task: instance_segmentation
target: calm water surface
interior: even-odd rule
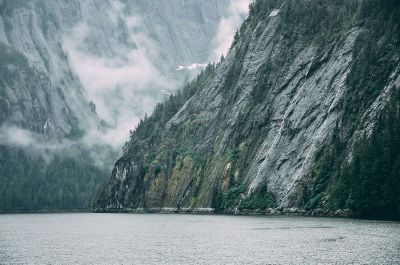
[[[400,264],[400,223],[341,219],[294,217],[214,216],[207,215],[115,214],[70,213],[72,214],[26,214],[0,215],[0,264],[176,264]]]

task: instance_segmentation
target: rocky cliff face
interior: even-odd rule
[[[32,3],[21,1],[2,1],[1,6],[2,14],[0,20],[0,39],[2,47],[1,65],[2,69],[2,106],[4,110],[1,122],[3,126],[7,123],[15,125],[33,132],[46,139],[59,140],[65,137],[74,127],[79,125],[79,120],[84,118],[95,121],[96,117],[92,112],[86,99],[81,85],[68,66],[62,46],[62,40],[59,30],[61,26],[60,19],[56,20],[55,16],[71,12],[75,9],[73,4],[65,7],[64,11],[60,5],[49,4],[48,8],[42,5],[31,7]],[[72,13],[65,25],[74,23],[74,17]],[[79,109],[84,115],[77,115],[74,109]],[[44,13],[51,9],[52,13]]]
[[[0,0],[0,151],[1,177],[4,182],[0,208],[59,208],[64,206],[50,201],[72,201],[72,197],[79,197],[73,204],[78,208],[88,206],[94,191],[115,158],[115,148],[120,148],[128,129],[148,110],[144,105],[151,107],[165,95],[162,89],[172,89],[171,83],[178,88],[190,78],[189,71],[175,71],[179,66],[207,62],[211,48],[200,44],[212,42],[220,19],[227,14],[230,1],[208,1],[203,5],[193,1],[162,1],[158,4],[147,1],[126,2],[122,1],[19,1]],[[21,202],[32,200],[22,196],[23,186],[35,186],[29,196],[34,197],[41,193],[56,193],[55,198],[42,199],[32,206]],[[47,175],[54,175],[54,171],[63,172],[55,178],[68,179],[68,188],[58,182],[47,190]],[[77,166],[74,159],[79,162],[88,159],[83,167]],[[62,160],[67,156],[68,162],[59,162],[58,157]],[[125,132],[121,135],[118,131],[122,126]],[[85,194],[84,200],[80,196],[81,192]],[[83,185],[83,192],[77,189]],[[163,80],[158,83],[150,80]]]
[[[127,24],[135,31],[144,32],[146,37],[154,41],[154,45],[159,48],[149,50],[149,55],[153,61],[158,62],[159,67],[169,72],[175,72],[180,65],[186,67],[194,64],[203,64],[208,63],[215,36],[218,28],[218,24],[222,18],[230,16],[229,9],[232,2],[228,0],[218,1],[207,1],[201,2],[193,0],[185,1],[169,1],[165,0],[157,1],[152,0],[150,1],[141,0],[139,1],[122,1],[125,5],[125,12],[128,19]]]
[[[83,130],[98,121],[90,97],[79,79],[81,73],[76,71],[71,63],[69,50],[72,42],[82,41],[80,48],[90,54],[94,54],[101,58],[112,57],[121,57],[121,53],[136,49],[148,50],[147,43],[141,43],[143,38],[149,38],[148,42],[154,45],[154,54],[149,54],[152,64],[164,71],[160,75],[166,76],[180,65],[188,65],[192,63],[206,63],[210,51],[204,44],[214,38],[217,23],[227,12],[228,1],[216,3],[212,1],[203,6],[193,2],[162,2],[158,4],[145,1],[126,4],[116,1],[81,3],[74,1],[65,2],[39,1],[1,1],[0,40],[2,47],[3,104],[2,122],[16,123],[38,134],[44,134],[46,139],[52,138],[61,139],[70,132],[73,126],[80,126]],[[140,32],[142,39],[130,31]],[[141,47],[131,37],[137,37]],[[83,40],[75,40],[80,37],[74,35],[83,35]],[[176,8],[181,13],[171,12]],[[78,124],[71,124],[74,119]],[[76,38],[71,41],[70,35]],[[209,7],[211,12],[205,12]]]
[[[152,116],[140,124],[125,147],[123,156],[116,163],[110,180],[99,195],[96,205],[98,210],[113,210],[133,208],[214,208],[218,210],[231,210],[235,208],[298,207],[304,208],[309,201],[318,197],[318,202],[313,201],[313,207],[326,207],[330,197],[328,191],[342,168],[350,163],[354,147],[364,135],[372,134],[381,114],[400,86],[398,45],[393,50],[387,46],[399,44],[398,22],[394,22],[398,14],[390,9],[396,3],[392,1],[386,5],[375,1],[344,1],[332,2],[308,1],[257,1],[251,6],[249,17],[243,24],[235,37],[227,57],[216,65],[211,65],[190,85],[179,94],[156,108]],[[323,157],[336,147],[336,139],[340,139],[341,149],[335,154],[342,159],[337,168],[330,170],[328,179],[321,189],[318,185]],[[388,67],[368,60],[371,40],[380,40],[376,47],[376,57],[370,60],[378,60],[380,50],[390,54],[381,59]],[[371,72],[382,74],[381,80],[362,83]],[[373,70],[364,65],[376,65]],[[373,84],[374,90],[371,94],[369,89]],[[384,25],[383,30],[376,30]]]

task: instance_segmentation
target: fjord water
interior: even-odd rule
[[[392,222],[322,218],[292,217],[220,216],[214,215],[128,214],[64,213],[62,214],[20,214],[0,215],[0,264],[185,264],[400,264],[400,223]]]

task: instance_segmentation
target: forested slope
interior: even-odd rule
[[[399,18],[400,10],[398,1],[365,0],[361,1],[296,1],[292,0],[270,1],[259,0],[250,6],[250,15],[238,31],[227,56],[216,65],[209,65],[197,80],[164,103],[158,105],[151,116],[144,119],[132,134],[124,149],[123,155],[116,163],[110,179],[98,196],[95,208],[100,211],[115,211],[139,208],[150,209],[168,207],[178,209],[212,208],[217,211],[234,212],[275,207],[277,211],[287,208],[298,208],[312,211],[316,214],[346,208],[361,216],[396,217],[399,213],[399,145],[398,141],[399,115]]]

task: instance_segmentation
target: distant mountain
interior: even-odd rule
[[[150,112],[156,104],[192,78],[196,71],[175,71],[181,66],[206,63],[210,56],[213,42],[221,19],[229,16],[230,1],[134,1],[100,1],[0,0],[0,183],[0,210],[18,210],[90,207],[95,191],[107,174],[129,132],[146,112]]]
[[[158,105],[153,114],[140,123],[125,146],[123,154],[114,167],[111,178],[99,194],[95,207],[98,211],[157,210],[205,210],[225,212],[271,211],[286,211],[300,213],[307,211],[311,214],[336,214],[350,213],[339,209],[349,209],[355,214],[365,217],[400,217],[400,78],[399,74],[400,20],[399,1],[378,1],[374,0],[354,1],[331,1],[259,0],[250,6],[250,14],[235,36],[228,55],[216,64],[209,65],[195,80],[166,102]]]

